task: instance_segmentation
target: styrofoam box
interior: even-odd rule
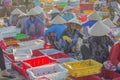
[[[1,32],[3,38],[12,37],[17,35],[16,31],[4,31],[6,32]]]
[[[52,80],[66,80],[66,78],[68,75],[68,71],[63,67],[59,64],[52,64],[50,65],[46,65],[32,68],[27,69],[27,72],[30,78],[30,80],[35,80],[37,78],[42,77],[46,77],[51,79]]]
[[[44,41],[39,39],[34,39],[36,40],[25,41],[17,43],[21,46],[27,46],[36,45],[40,45],[38,44],[44,45],[45,42]]]
[[[31,58],[32,54],[32,50],[28,48],[16,48],[14,49],[13,50],[13,54],[15,58],[15,61],[18,61],[27,59]]]
[[[76,59],[72,58],[61,58],[56,60],[61,64],[63,64],[65,62],[71,62],[78,61]]]
[[[55,54],[61,52],[63,52],[55,49],[43,49],[45,50],[41,50],[39,51],[46,55]]]
[[[0,29],[0,32],[11,31],[16,31],[16,26],[8,26],[10,27],[5,27]]]

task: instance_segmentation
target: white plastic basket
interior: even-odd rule
[[[61,64],[63,64],[65,62],[71,62],[78,61],[76,59],[72,58],[61,58],[56,60]]]
[[[16,26],[10,26],[8,27],[0,28],[0,32],[11,31],[16,31]]]
[[[25,41],[17,43],[21,46],[27,46],[36,45],[40,45],[38,44],[44,45],[45,42],[44,41],[39,39],[34,39],[36,40]]]
[[[18,61],[27,59],[31,58],[32,54],[32,50],[28,48],[15,48],[17,49],[13,49],[13,54],[15,58],[15,61]]]
[[[32,68],[27,69],[27,72],[30,78],[30,80],[35,80],[37,78],[42,77],[46,77],[52,80],[66,80],[66,78],[68,75],[68,73],[66,69],[60,65],[58,64],[52,64],[50,65],[46,65]]]
[[[3,38],[12,37],[16,36],[17,32],[16,34],[16,31],[4,31],[6,32],[1,32],[1,34]]]
[[[61,51],[54,49],[44,49],[46,50],[41,50],[39,51],[46,55],[56,54],[57,53],[61,52]]]

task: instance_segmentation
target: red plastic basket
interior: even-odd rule
[[[43,56],[35,58],[34,58],[27,60],[22,61],[22,66],[24,70],[29,69],[27,68],[35,67],[39,66],[53,63],[57,63],[57,61],[47,56]]]
[[[54,48],[54,46],[50,44],[46,43],[44,45],[44,49],[47,49]]]
[[[115,80],[120,80],[120,74],[116,72],[112,71],[104,70],[102,70],[102,72],[96,76],[102,77],[106,79]]]
[[[61,53],[59,53],[48,55],[51,57],[55,59],[66,58],[70,57],[66,54],[64,53],[59,52]]]
[[[92,75],[90,76],[88,76],[76,78],[69,76],[68,79],[73,80],[101,80],[98,76]]]
[[[31,56],[43,56],[45,54],[43,54],[38,50],[32,50],[33,55]]]
[[[13,37],[7,37],[9,38],[4,38],[5,41],[13,40],[17,40]]]

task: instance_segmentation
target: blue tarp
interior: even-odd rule
[[[82,24],[83,28],[84,27],[88,26],[91,27],[98,21],[96,20],[90,20]]]

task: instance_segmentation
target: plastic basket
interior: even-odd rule
[[[57,61],[47,56],[42,56],[40,57],[35,58],[31,59],[25,60],[22,61],[22,65],[25,70],[32,67],[35,67],[48,64],[57,63]]]
[[[31,37],[33,38],[29,38],[19,39],[19,41],[23,42],[24,41],[28,41],[37,39],[33,37]]]
[[[61,58],[56,60],[61,64],[65,63],[66,62],[74,62],[78,60],[71,58]]]
[[[17,32],[16,34],[16,31],[4,31],[6,32],[1,32],[1,34],[3,38],[12,37],[16,36]]]
[[[70,57],[66,54],[61,52],[60,53],[48,55],[51,57],[55,59],[66,58]]]
[[[44,56],[44,54],[43,54],[38,50],[32,50],[33,55],[31,56]]]
[[[40,50],[40,52],[46,55],[56,54],[57,53],[61,52],[61,51],[54,49],[43,49],[45,50]]]
[[[43,76],[50,78],[52,80],[65,80],[68,75],[68,73],[66,69],[60,65],[58,64],[53,64],[49,65],[46,65],[38,67],[32,68],[27,70],[28,75],[29,73],[30,80],[33,80],[39,77],[43,77],[41,76],[45,77]]]
[[[73,62],[68,62],[64,63],[64,65],[67,69],[70,75],[74,77],[81,77],[95,74],[100,73],[102,66],[102,64],[90,59],[88,60],[84,60]]]
[[[17,49],[13,49],[13,53],[15,60],[15,61],[19,61],[31,58],[32,54],[32,51],[30,49],[26,48],[15,48]]]
[[[5,45],[9,45],[16,44],[19,42],[16,40],[8,40],[4,42],[7,44]]]
[[[44,46],[44,41],[39,39],[34,39],[36,40],[31,40],[18,43],[20,46],[29,46],[36,45],[40,45]]]
[[[14,26],[10,26],[8,27],[0,28],[0,32],[10,31],[14,31],[12,32],[16,31],[16,27]]]
[[[24,34],[19,34],[15,36],[16,39],[20,39],[29,38],[29,36],[27,36]]]

